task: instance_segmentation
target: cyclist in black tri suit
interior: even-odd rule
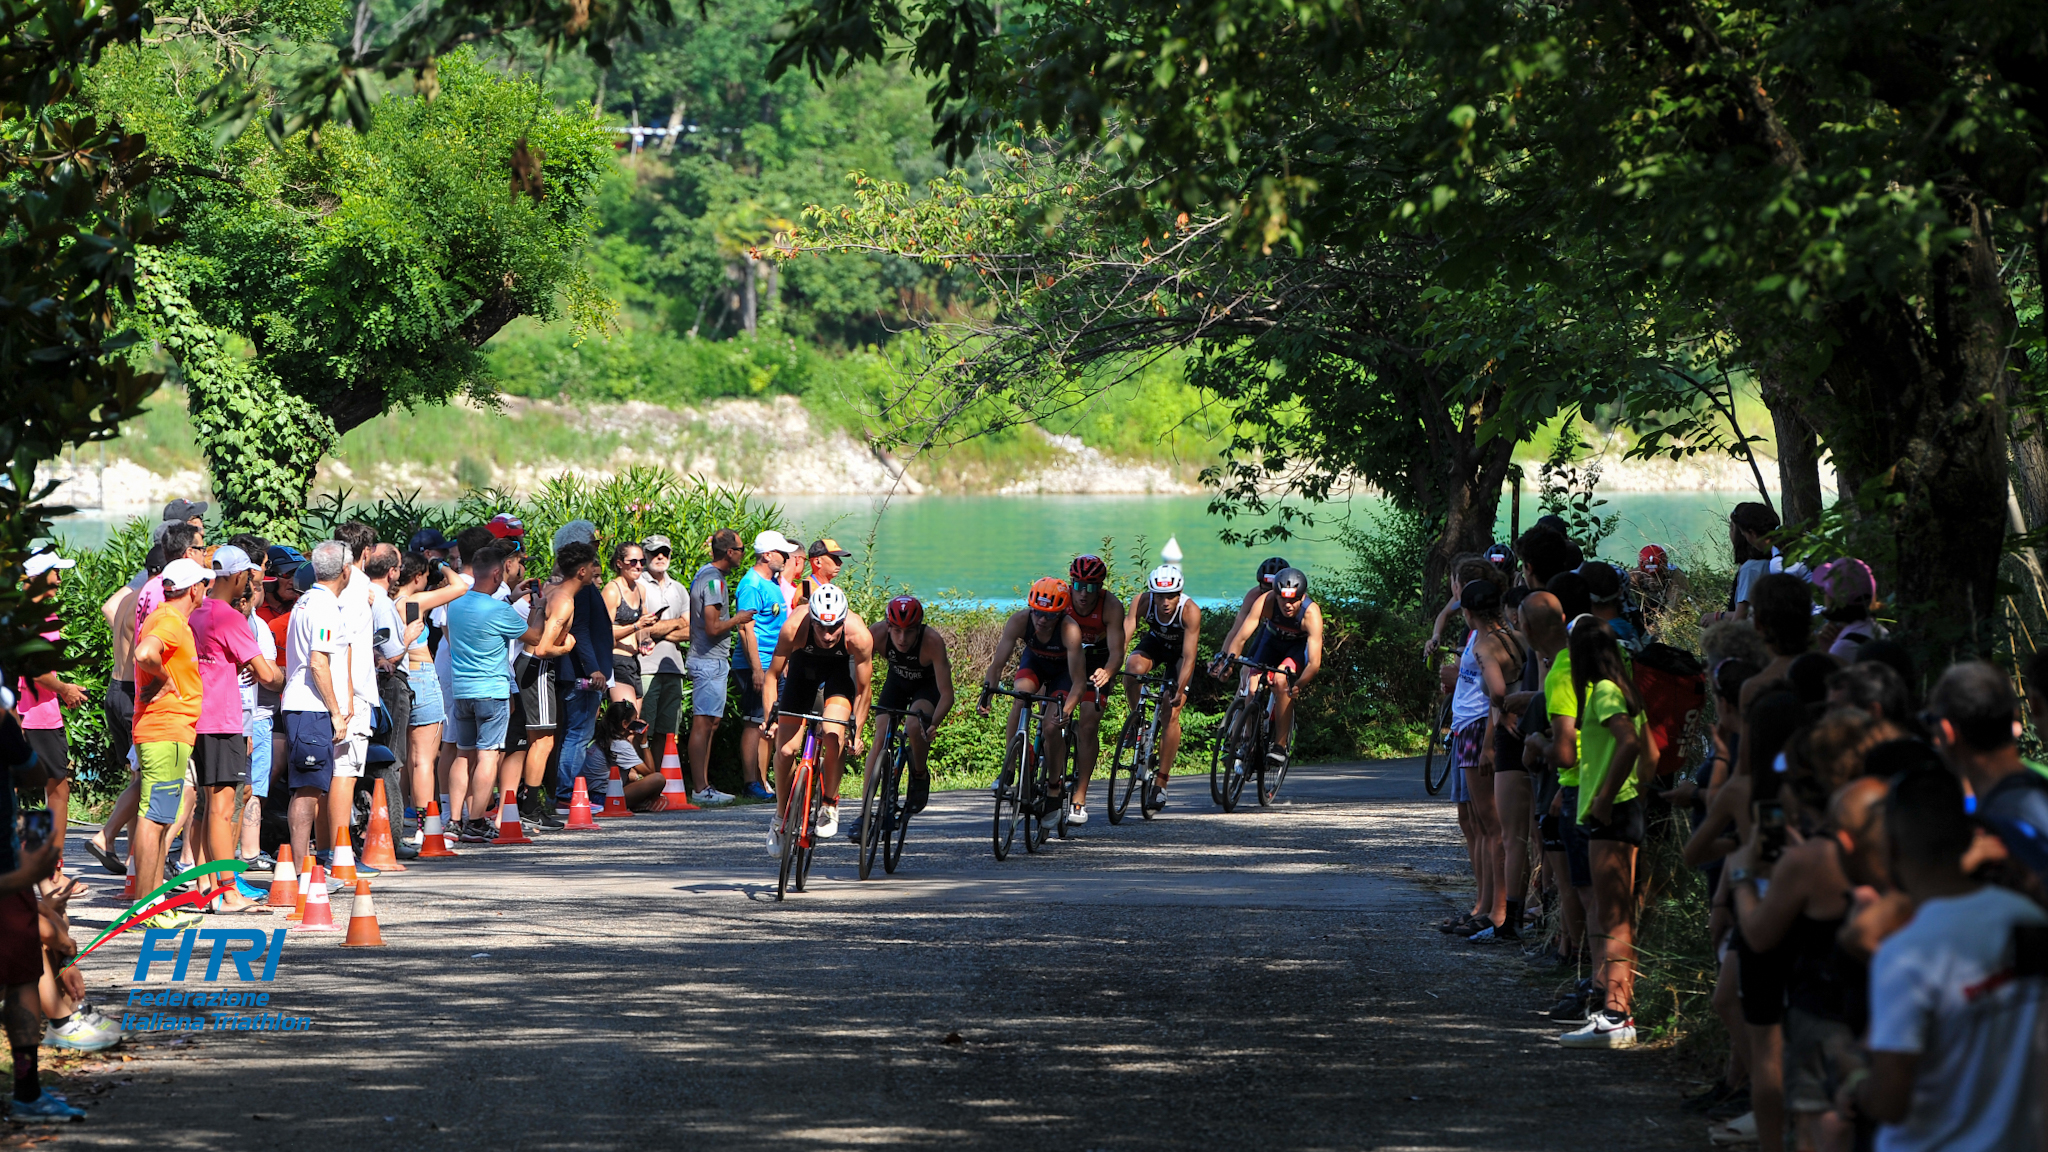
[[[1086,824],[1085,797],[1100,754],[1099,731],[1103,701],[1114,669],[1121,667],[1125,642],[1124,607],[1119,598],[1104,586],[1109,574],[1106,563],[1097,555],[1087,554],[1076,557],[1069,567],[1070,604],[1066,613],[1079,626],[1088,678],[1075,719],[1077,786],[1072,796],[1068,819],[1070,825]]]
[[[1259,596],[1270,589],[1274,575],[1290,566],[1285,558],[1274,556],[1262,561],[1256,571],[1254,583],[1243,596],[1223,643],[1223,648],[1228,649],[1231,643],[1245,627],[1253,606]],[[1226,668],[1224,655],[1220,651],[1211,664],[1211,672],[1220,677],[1224,675]]]
[[[857,701],[864,702],[871,685],[873,649],[870,629],[848,605],[844,592],[832,584],[816,585],[805,605],[793,610],[784,624],[763,689],[764,732],[768,722],[780,721],[775,737],[775,778],[771,783],[778,798],[778,813],[770,828],[770,854],[779,856],[786,811],[790,765],[800,750],[803,721],[793,716],[777,716],[778,706],[785,701],[792,713],[810,713],[822,694],[821,716],[849,723],[821,725],[818,752],[819,794],[824,800],[815,833],[826,840],[838,833],[838,802],[844,754],[861,750],[860,725],[853,720]]]
[[[1167,692],[1160,697],[1159,707],[1167,710],[1159,750],[1159,767],[1155,782],[1162,808],[1165,803],[1165,790],[1180,743],[1180,718],[1190,677],[1197,664],[1201,610],[1184,592],[1184,578],[1178,566],[1164,564],[1150,572],[1146,590],[1138,595],[1125,619],[1126,644],[1129,651],[1124,670],[1141,676],[1161,667],[1170,681]],[[1126,680],[1126,694],[1132,710],[1137,708],[1138,681]]]
[[[1278,767],[1286,764],[1295,696],[1319,673],[1323,632],[1321,607],[1307,597],[1307,575],[1291,567],[1275,575],[1272,588],[1255,604],[1249,623],[1257,624],[1257,629],[1246,628],[1225,648],[1228,655],[1237,655],[1249,637],[1256,636],[1249,659],[1255,663],[1283,669],[1282,673],[1269,674],[1273,685],[1271,709],[1273,740],[1267,759]]]
[[[932,734],[952,708],[955,701],[947,643],[941,632],[925,623],[922,603],[913,596],[900,596],[889,601],[884,624],[871,627],[871,648],[884,657],[889,675],[876,702],[880,708],[909,710],[904,734],[911,752],[911,773],[907,798],[912,815],[923,810],[929,797],[928,753]],[[873,719],[874,732],[866,770],[875,771],[895,716],[885,714]],[[854,821],[852,837],[859,839],[859,819]]]
[[[1013,677],[1013,688],[1021,693],[1052,695],[1060,700],[1058,713],[1044,729],[1045,753],[1056,761],[1064,757],[1066,723],[1072,719],[1083,695],[1073,689],[1087,682],[1082,634],[1079,624],[1067,613],[1072,598],[1067,584],[1055,577],[1043,577],[1032,584],[1025,608],[1013,613],[1003,628],[984,676],[984,693],[977,711],[986,716],[990,711],[990,697],[1012,653],[1021,643],[1025,649]],[[1005,744],[1016,729],[1023,701],[1013,699],[1004,737]],[[1004,782],[999,778],[993,788],[1000,790]]]

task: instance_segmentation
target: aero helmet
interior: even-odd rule
[[[1064,613],[1071,603],[1071,596],[1067,583],[1055,577],[1044,577],[1035,581],[1031,587],[1027,602],[1031,610],[1052,613]]]
[[[922,624],[924,616],[923,604],[914,596],[904,595],[892,599],[887,606],[886,617],[888,624],[907,629]]]
[[[1157,567],[1149,574],[1148,587],[1151,592],[1158,594],[1179,594],[1184,589],[1184,578],[1180,569],[1176,566],[1168,564]]]
[[[836,627],[846,620],[848,613],[848,603],[845,593],[834,585],[824,584],[817,587],[810,595],[808,603],[811,614],[818,623],[826,627]]]

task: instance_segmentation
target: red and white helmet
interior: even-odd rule
[[[844,592],[835,585],[822,584],[811,593],[808,603],[812,617],[822,626],[835,627],[845,622],[849,609],[847,598]]]
[[[1180,594],[1184,588],[1184,577],[1180,567],[1169,564],[1165,564],[1153,569],[1148,578],[1148,589],[1155,594],[1164,595]]]

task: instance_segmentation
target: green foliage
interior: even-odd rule
[[[101,706],[111,669],[112,642],[101,605],[141,570],[150,545],[154,517],[135,517],[97,549],[62,549],[64,555],[78,563],[64,573],[58,599],[68,680],[84,688],[89,703],[65,713],[65,725],[74,768],[74,803],[95,806],[110,802],[127,784],[130,775],[125,759],[117,760],[111,755]]]
[[[1608,502],[1596,496],[1602,466],[1596,462],[1580,466],[1577,459],[1583,447],[1576,425],[1568,420],[1560,430],[1540,473],[1539,504],[1542,514],[1560,516],[1567,525],[1567,536],[1579,544],[1587,557],[1597,556],[1599,542],[1613,532],[1621,520],[1618,512],[1602,516],[1595,510]]]

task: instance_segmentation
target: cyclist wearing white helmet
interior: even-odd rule
[[[1300,690],[1319,673],[1323,635],[1323,620],[1320,606],[1309,599],[1306,573],[1290,567],[1276,574],[1271,589],[1263,594],[1253,608],[1247,624],[1257,624],[1256,632],[1249,626],[1226,646],[1227,655],[1236,655],[1252,635],[1258,637],[1248,660],[1283,671],[1269,674],[1273,683],[1271,710],[1273,739],[1267,760],[1282,767],[1287,761],[1294,701]]]
[[[1171,682],[1159,705],[1167,711],[1160,748],[1159,771],[1155,783],[1164,806],[1164,793],[1180,743],[1180,717],[1190,676],[1198,663],[1200,609],[1184,592],[1184,578],[1179,567],[1169,564],[1154,569],[1148,577],[1146,589],[1137,596],[1125,620],[1127,658],[1124,670],[1141,676],[1161,667]],[[1137,708],[1138,681],[1126,679],[1126,694],[1131,708]]]
[[[873,647],[870,629],[850,607],[843,590],[829,583],[814,587],[806,603],[793,609],[783,626],[763,689],[764,733],[770,721],[777,723],[773,788],[778,798],[778,813],[771,825],[768,844],[771,855],[780,855],[790,765],[800,748],[803,721],[793,716],[777,716],[778,705],[786,701],[792,713],[816,712],[835,722],[821,726],[819,746],[819,793],[824,799],[816,829],[819,839],[830,839],[838,832],[838,797],[844,756],[860,754],[860,726],[853,718],[857,701],[864,705],[871,686]]]

